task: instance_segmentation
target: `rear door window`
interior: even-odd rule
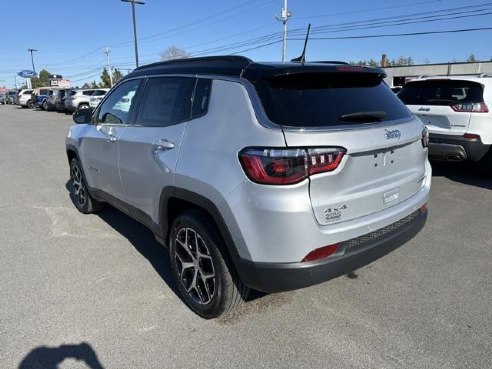
[[[306,128],[311,127],[330,127],[358,123],[369,123],[407,118],[412,115],[407,109],[377,74],[369,73],[348,73],[307,73],[279,76],[257,82],[255,86],[267,115],[271,121],[283,126]]]
[[[469,103],[478,103],[483,102],[483,85],[472,81],[452,80],[428,80],[411,82],[406,84],[398,96],[406,105],[438,105],[447,106],[452,105],[458,102]]]

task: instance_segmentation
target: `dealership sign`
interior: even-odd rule
[[[37,77],[37,73],[33,71],[29,70],[23,70],[17,73],[20,77],[26,78],[30,78]]]

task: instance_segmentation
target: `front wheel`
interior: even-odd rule
[[[72,182],[72,186],[73,192],[71,193],[74,204],[79,211],[85,214],[87,214],[99,211],[103,207],[103,203],[96,200],[90,195],[88,191],[87,186],[83,172],[79,162],[75,157],[71,162],[70,167],[70,177]]]
[[[169,243],[170,261],[173,275],[181,295],[187,305],[197,314],[206,319],[215,318],[229,313],[242,303],[247,296],[249,290],[240,280],[227,257],[224,244],[217,228],[214,223],[210,221],[206,214],[200,211],[190,211],[180,215],[174,222],[171,228]]]

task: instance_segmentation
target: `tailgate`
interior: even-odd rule
[[[439,134],[462,135],[467,132],[470,120],[471,114],[470,112],[455,112],[448,106],[432,106],[410,105],[408,107],[422,122],[428,128],[429,132]]]
[[[423,149],[421,141],[422,125],[417,119],[395,125],[375,125],[370,128],[344,131],[318,132],[306,132],[284,131],[287,146],[342,146],[348,150],[339,167],[333,172],[317,174],[310,177],[310,197],[314,214],[320,226],[338,223],[375,213],[400,203],[420,191],[425,181],[425,166],[427,151]]]

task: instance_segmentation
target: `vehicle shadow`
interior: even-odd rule
[[[473,186],[480,187],[487,189],[492,190],[492,178],[482,175],[478,174],[474,168],[470,165],[466,163],[452,163],[436,161],[431,162],[433,172],[433,176],[445,177],[453,181]]]
[[[98,358],[96,353],[88,343],[83,342],[79,344],[65,344],[58,347],[53,347],[41,346],[34,349],[26,355],[19,365],[17,369],[61,369],[60,364],[67,359],[72,359],[83,362],[91,369],[104,369],[104,368]]]
[[[182,300],[176,285],[175,285],[171,269],[168,250],[156,241],[152,232],[145,226],[132,218],[126,214],[107,204],[101,211],[96,214],[98,216],[111,227],[127,239],[140,254],[147,259],[158,274],[166,283],[176,296]],[[65,186],[73,203],[74,201],[72,186],[71,182],[67,181]]]
[[[179,292],[172,274],[169,256],[168,249],[160,244],[156,241],[153,234],[147,227],[110,205],[106,205],[101,211],[96,214],[105,222],[128,240],[139,253],[147,259],[158,274],[181,301],[186,304]],[[260,301],[267,297],[266,305],[271,305],[268,299],[269,294],[264,292],[254,290],[250,290],[248,295],[244,297],[246,302],[250,302],[254,301],[261,304]],[[71,181],[67,181],[65,186],[72,201],[75,201],[73,194]]]

